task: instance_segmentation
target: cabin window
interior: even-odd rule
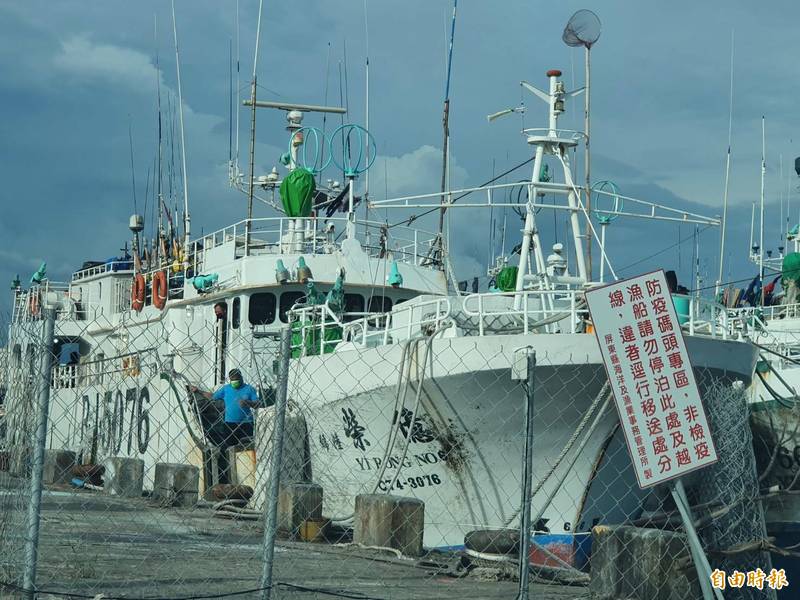
[[[234,329],[238,329],[240,325],[240,317],[241,307],[240,298],[236,297],[232,302],[231,321],[231,327]]]
[[[249,323],[252,325],[267,325],[274,322],[276,313],[276,296],[272,293],[257,293],[250,296],[248,314]]]
[[[365,302],[363,296],[359,294],[346,293],[344,299],[344,312],[346,313],[343,319],[346,322],[352,321],[358,319],[359,317],[355,315],[351,315],[348,313],[363,313],[365,308]]]
[[[370,298],[368,312],[373,313],[377,312],[381,313],[390,311],[392,308],[392,302],[391,298],[383,296],[374,296]]]
[[[307,295],[302,292],[284,292],[280,298],[280,313],[279,311],[280,320],[285,323],[288,322],[287,313],[297,301],[305,297]]]

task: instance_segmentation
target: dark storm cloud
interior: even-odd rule
[[[48,260],[52,277],[63,280],[86,259],[112,257],[127,238],[127,216],[133,211],[128,132],[132,126],[140,213],[156,149],[155,87],[160,76],[164,102],[176,94],[169,3],[106,1],[0,2],[0,137],[3,217],[0,221],[0,283],[19,273],[26,279],[42,259]],[[646,3],[623,0],[594,6],[603,21],[603,35],[593,51],[593,179],[614,179],[624,193],[711,215],[720,213],[727,137],[730,35],[737,30],[730,247],[733,275],[751,272],[745,265],[751,201],[759,194],[760,114],[768,117],[768,199],[773,206],[786,184],[778,181],[778,155],[783,154],[786,177],[798,150],[793,133],[797,78],[793,76],[798,8],[791,2],[771,2],[769,12],[752,3]],[[544,125],[544,107],[518,87],[522,78],[544,88],[547,68],[561,67],[568,87],[583,85],[583,52],[565,47],[559,37],[569,15],[584,4],[570,1],[548,6],[521,0],[510,2],[461,2],[456,36],[451,112],[453,185],[477,184],[509,166],[530,156],[515,116],[488,125],[484,115],[526,101],[525,127]],[[416,0],[402,3],[368,0],[371,74],[370,130],[375,134],[379,157],[371,173],[372,196],[436,190],[438,181],[446,36],[451,2]],[[211,230],[244,216],[244,198],[227,186],[229,49],[235,37],[235,0],[176,1],[181,50],[190,194],[194,233]],[[265,2],[259,75],[260,97],[316,103],[339,104],[339,68],[346,72],[350,121],[364,123],[364,2]],[[690,226],[618,223],[609,232],[611,259],[622,269],[692,233]],[[480,274],[487,261],[489,222],[486,212],[463,210],[451,214],[452,247],[462,278]],[[264,112],[258,116],[258,169],[269,170],[287,144],[282,113]],[[255,33],[256,1],[240,0],[242,95],[247,95]],[[678,266],[688,278],[691,243],[630,267]],[[702,232],[701,256],[709,281],[716,276],[717,231]],[[547,245],[564,238],[562,222],[541,216]],[[579,97],[564,117],[564,126],[582,128],[582,102]],[[161,73],[154,69],[154,14],[157,21]],[[515,215],[508,219],[509,240],[520,234]],[[778,215],[770,218],[769,239],[778,238]],[[241,112],[243,150],[247,137],[247,112]],[[309,115],[307,124],[322,126],[321,117]],[[422,223],[434,228],[435,216]]]

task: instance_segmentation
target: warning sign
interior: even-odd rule
[[[716,462],[717,456],[677,316],[663,271],[657,271],[586,292],[587,301],[639,485],[645,489]]]

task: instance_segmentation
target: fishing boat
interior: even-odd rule
[[[182,229],[176,221],[172,236],[158,231],[149,244],[143,240],[144,218],[134,214],[129,221],[131,249],[112,259],[87,263],[65,282],[50,281],[44,264],[26,286],[16,281],[8,347],[5,444],[11,471],[24,472],[36,415],[35,378],[42,354],[52,353],[47,448],[74,452],[76,464],[102,464],[117,456],[142,460],[145,489],[152,489],[158,463],[185,463],[198,467],[201,493],[220,481],[219,453],[212,436],[219,409],[203,403],[195,390],[215,390],[231,367],[239,368],[267,401],[272,390],[279,330],[292,326],[294,340],[289,377],[291,429],[286,443],[300,453],[300,476],[320,483],[325,490],[323,513],[346,525],[358,494],[378,492],[417,497],[425,502],[425,545],[432,548],[461,546],[470,531],[511,526],[518,517],[523,443],[523,388],[512,372],[528,348],[537,353],[533,508],[535,529],[553,536],[541,546],[564,562],[577,563],[575,548],[596,523],[623,522],[642,511],[642,501],[608,396],[607,379],[583,295],[595,284],[585,261],[584,228],[594,226],[582,196],[592,192],[575,184],[569,157],[585,135],[558,127],[558,120],[578,90],[566,91],[559,70],[550,70],[547,91],[526,83],[522,85],[547,105],[547,126],[522,131],[533,152],[532,177],[523,184],[493,184],[460,191],[488,198],[486,202],[454,203],[455,190],[411,197],[362,201],[360,205],[413,214],[417,209],[494,208],[490,192],[515,187],[527,190],[527,202],[514,205],[525,214],[518,263],[504,256],[494,274],[496,287],[486,293],[456,294],[445,234],[361,217],[356,184],[371,162],[369,152],[359,152],[370,131],[355,124],[342,125],[331,136],[302,122],[307,113],[343,113],[344,108],[255,100],[255,77],[248,106],[282,110],[287,117],[288,149],[272,172],[257,177],[252,164],[245,185],[250,198],[247,219],[192,239],[186,181]],[[729,337],[710,305],[711,319],[692,309],[683,328],[687,347],[703,388],[714,381],[751,383],[755,358],[752,345]],[[263,490],[268,471],[272,410],[257,410],[255,444],[240,448],[237,480]],[[615,203],[599,215],[715,225],[715,219],[626,197],[627,210]],[[538,210],[564,211],[569,217],[571,249],[556,245],[546,257],[537,223]],[[328,148],[329,159],[337,147],[357,148],[337,158],[344,182],[316,183],[327,165],[318,148]],[[256,218],[251,203],[258,191],[281,197],[280,217]],[[542,175],[550,162],[560,170],[562,182],[546,181]],[[54,338],[42,338],[42,324],[54,316]],[[559,202],[542,204],[541,193],[553,194]],[[316,150],[306,155],[308,139],[317,139]],[[602,261],[614,273],[602,242]]]

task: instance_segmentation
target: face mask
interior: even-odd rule
[[[240,380],[232,380],[231,379],[230,384],[233,388],[234,389],[239,389],[242,385],[242,381]]]

